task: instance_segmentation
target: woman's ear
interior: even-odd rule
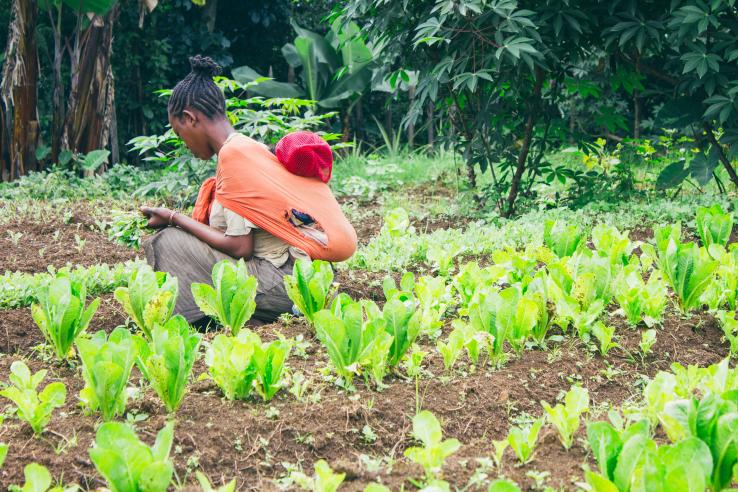
[[[189,110],[184,110],[182,115],[184,119],[186,124],[188,124],[193,127],[197,126],[198,122],[198,119],[197,114]]]

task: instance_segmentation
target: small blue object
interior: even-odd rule
[[[303,315],[300,311],[297,306],[293,304],[292,309],[292,314],[297,317],[302,317]]]

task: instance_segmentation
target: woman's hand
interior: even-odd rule
[[[160,207],[152,207],[142,206],[140,208],[140,212],[149,219],[147,225],[151,228],[158,229],[166,227],[170,225],[170,218],[172,214],[172,211],[166,208]]]

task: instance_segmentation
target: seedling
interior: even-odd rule
[[[333,294],[333,281],[334,275],[330,263],[318,260],[311,262],[304,260],[299,260],[294,264],[293,275],[284,277],[287,294],[307,320],[312,324],[316,313],[327,307]]]
[[[127,287],[120,287],[115,290],[115,298],[147,338],[151,340],[151,332],[156,325],[164,325],[172,315],[178,292],[178,282],[176,278],[164,272],[155,272],[147,265],[141,265],[130,273]]]
[[[290,477],[300,488],[314,492],[336,492],[345,478],[346,473],[335,473],[324,460],[318,460],[314,466],[314,476],[308,476],[303,473],[298,471],[293,471],[290,475]]]
[[[235,336],[252,316],[256,308],[257,278],[249,275],[245,262],[241,259],[235,264],[227,259],[215,264],[212,271],[212,277],[213,287],[207,284],[199,283],[193,283],[191,287],[192,293],[197,304],[203,313],[214,318]]]
[[[426,479],[432,480],[440,477],[445,459],[456,452],[461,446],[458,440],[454,439],[443,440],[442,431],[440,424],[435,416],[430,411],[422,411],[413,417],[413,436],[422,443],[424,447],[412,447],[407,449],[404,454],[412,461],[422,466],[426,474]]]
[[[539,433],[544,423],[544,419],[537,419],[532,424],[520,427],[511,427],[508,436],[508,442],[519,460],[520,464],[527,464],[532,458],[536,446]]]
[[[559,434],[559,437],[565,449],[569,449],[573,443],[574,434],[578,430],[581,415],[589,410],[589,398],[588,391],[578,386],[574,386],[566,394],[564,400],[564,404],[558,404],[552,408],[549,404],[544,401],[541,402],[548,416],[548,420],[555,426]]]
[[[66,386],[60,382],[49,383],[40,393],[35,390],[46,376],[47,370],[42,370],[32,374],[26,364],[21,361],[14,361],[11,366],[11,373],[9,377],[11,385],[0,391],[0,395],[12,401],[15,405],[18,418],[28,423],[36,436],[40,435],[50,420],[54,409],[63,406],[66,399]]]

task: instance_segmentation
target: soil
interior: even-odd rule
[[[498,369],[484,363],[475,369],[462,359],[450,373],[445,373],[441,357],[427,339],[420,340],[420,348],[428,353],[423,365],[424,374],[417,382],[390,375],[382,392],[370,388],[357,378],[355,393],[339,389],[326,375],[327,356],[311,330],[301,319],[253,328],[265,339],[302,336],[309,344],[302,354],[293,353],[286,364],[292,373],[300,372],[311,381],[302,400],[283,390],[268,404],[258,400],[228,402],[212,381],[198,377],[208,371],[202,358],[197,362],[187,396],[177,414],[173,452],[177,481],[187,490],[197,490],[193,472],[200,469],[218,485],[236,477],[239,490],[277,490],[276,480],[287,476],[287,466],[300,465],[309,475],[316,460],[325,459],[335,471],[347,473],[342,491],[359,491],[375,480],[394,490],[416,490],[410,479],[422,479],[423,470],[403,458],[404,450],[415,444],[411,436],[411,419],[417,408],[429,409],[441,420],[445,438],[457,438],[462,444],[460,450],[446,461],[443,478],[459,488],[466,486],[481,466],[478,459],[491,459],[494,440],[504,439],[510,426],[542,413],[541,400],[552,403],[576,381],[590,390],[592,419],[601,418],[607,407],[638,398],[644,381],[674,363],[707,365],[723,359],[729,352],[713,316],[700,312],[688,318],[669,308],[651,354],[643,360],[636,355],[643,328],[631,328],[621,317],[611,316],[622,349],[612,349],[605,359],[571,336],[545,351],[529,350]],[[0,489],[23,482],[23,466],[35,461],[49,468],[53,477],[91,489],[104,486],[87,454],[100,420],[98,415],[84,415],[77,396],[83,385],[80,367],[55,363],[46,350],[37,348],[44,342],[27,309],[0,311],[0,381],[6,381],[11,362],[23,358],[33,371],[49,370],[43,385],[53,381],[65,382],[68,392],[66,404],[55,412],[46,432],[36,439],[26,424],[8,415],[0,428],[0,441],[11,444],[7,459],[0,473]],[[11,245],[3,245],[18,256],[13,264],[5,255],[2,268],[44,271],[47,264],[110,262],[128,260],[136,254],[107,242],[102,235],[74,222],[69,225],[30,225],[20,230],[25,251],[35,238],[47,251],[43,260],[29,259]],[[511,450],[507,449],[501,469],[481,468],[488,478],[466,490],[486,490],[486,482],[500,475],[511,478],[530,491],[536,483],[528,473],[532,470],[546,474],[545,484],[571,491],[582,478],[583,464],[595,465],[584,443],[584,425],[580,426],[572,449],[564,450],[553,427],[544,427],[532,462],[519,467]],[[144,385],[136,368],[130,386],[142,390],[127,403],[127,419],[149,445],[169,417],[153,391]],[[381,300],[384,274],[342,270],[335,275],[340,290],[354,297]],[[126,323],[126,317],[111,295],[105,295],[89,331],[107,330]],[[47,237],[59,228],[65,235],[77,233],[91,246],[78,252],[67,239],[55,250]],[[0,406],[8,413],[5,399]],[[445,228],[451,222],[439,222]]]

